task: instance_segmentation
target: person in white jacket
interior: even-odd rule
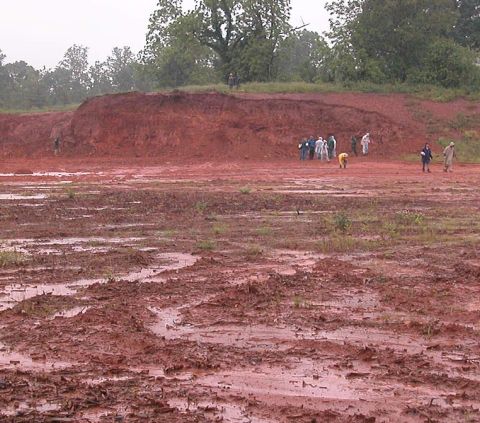
[[[319,137],[315,144],[315,152],[317,159],[321,159],[321,153],[323,145],[323,138],[321,137]]]
[[[362,150],[362,154],[364,155],[368,155],[369,151],[369,145],[371,141],[370,137],[370,133],[366,133],[362,138],[361,142]]]

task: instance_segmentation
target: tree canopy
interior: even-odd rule
[[[480,0],[330,0],[325,7],[330,14],[330,31],[323,35],[305,28],[293,28],[290,22],[291,0],[196,0],[192,9],[186,9],[182,0],[159,0],[149,19],[144,49],[136,55],[129,46],[115,47],[104,61],[89,62],[87,46],[72,45],[53,69],[36,69],[24,61],[9,63],[0,49],[0,108],[21,109],[79,102],[90,96],[110,93],[225,82],[231,72],[244,81],[304,81],[310,83],[325,81],[344,84],[359,81],[379,83],[418,83],[480,90]]]

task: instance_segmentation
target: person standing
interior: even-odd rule
[[[314,137],[312,136],[311,136],[308,141],[309,159],[309,160],[313,160],[315,155],[315,150],[316,142]]]
[[[370,137],[370,133],[366,133],[362,138],[361,142],[362,148],[362,154],[364,155],[368,155],[369,151],[369,145],[371,141]]]
[[[300,160],[304,161],[307,157],[308,147],[308,142],[306,138],[304,138],[300,144]]]
[[[234,74],[232,73],[230,73],[228,79],[228,85],[230,89],[232,89],[234,88],[236,84],[236,80]]]
[[[60,137],[57,136],[54,141],[54,146],[53,144],[54,150],[54,155],[57,156],[59,154],[60,150]]]
[[[327,139],[323,139],[323,141],[321,151],[321,160],[324,161],[330,161],[329,159],[328,146]]]
[[[428,171],[426,172],[430,173],[429,165],[433,157],[431,149],[428,143],[427,142],[421,152],[422,166],[422,170],[423,172]]]
[[[453,162],[454,158],[456,158],[455,146],[454,142],[452,142],[444,149],[443,153],[444,157],[444,172],[452,172],[453,170]]]
[[[334,156],[334,149],[336,145],[335,139],[334,139],[333,135],[330,135],[328,138],[327,144],[328,148],[328,159],[331,160]]]
[[[337,157],[337,141],[334,135],[332,135],[333,141],[333,158]]]
[[[355,134],[351,139],[351,147],[352,153],[356,156],[358,156],[357,149],[357,138]]]
[[[323,145],[323,139],[320,135],[319,137],[315,143],[315,152],[317,159],[321,160],[321,152]]]
[[[348,158],[349,157],[347,153],[341,153],[338,157],[340,168],[346,169],[347,168],[347,164]]]

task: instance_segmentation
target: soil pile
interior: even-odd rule
[[[62,156],[71,157],[103,156],[132,157],[154,157],[168,161],[241,159],[264,160],[297,157],[297,143],[304,137],[334,134],[339,142],[339,150],[350,151],[350,139],[353,134],[361,135],[369,130],[373,137],[372,155],[386,157],[401,153],[417,151],[423,142],[437,138],[430,127],[438,108],[433,107],[427,112],[428,107],[437,103],[417,102],[400,95],[389,96],[352,94],[278,95],[225,95],[214,93],[191,94],[174,92],[169,94],[152,94],[132,93],[99,97],[88,100],[74,112],[21,115],[0,115],[0,140],[3,157],[43,157],[53,155],[53,138],[60,135],[62,142]],[[444,108],[440,107],[439,119],[444,117]],[[447,106],[446,110],[458,110],[457,106]]]

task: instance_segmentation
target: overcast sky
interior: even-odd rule
[[[155,8],[158,0],[84,0],[80,1],[68,0],[19,0],[9,1],[3,0],[0,9],[0,48],[7,57],[6,62],[24,60],[35,67],[53,67],[60,61],[68,47],[75,43],[89,47],[89,58],[92,63],[97,60],[104,60],[115,46],[122,47],[128,45],[136,52],[143,48],[150,14]],[[322,32],[328,29],[328,17],[324,9],[325,0],[292,0],[292,24],[310,23],[309,29]],[[185,5],[193,4],[193,0],[184,0]]]

